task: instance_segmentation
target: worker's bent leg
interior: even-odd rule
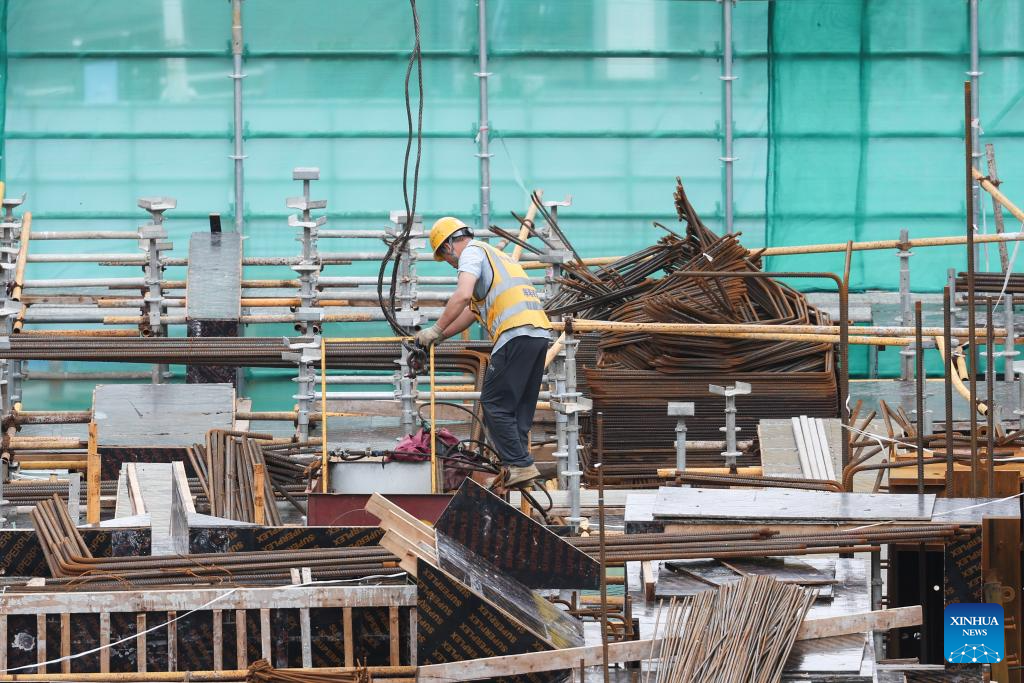
[[[526,388],[526,381],[535,361],[529,353],[531,344],[527,343],[525,350],[522,343],[532,341],[529,337],[518,337],[511,340],[492,355],[485,376],[481,397],[485,425],[491,440],[501,459],[503,466],[527,467],[534,462],[528,450],[523,447],[517,416],[517,411]],[[524,349],[530,364],[524,368]]]
[[[550,343],[547,339],[531,337],[523,337],[522,352],[522,365],[525,381],[524,389],[516,410],[516,415],[520,438],[524,451],[529,454],[529,433],[532,427],[544,372],[546,355]]]

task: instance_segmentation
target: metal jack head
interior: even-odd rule
[[[751,393],[751,384],[737,381],[732,387],[725,387],[717,385],[709,385],[709,391],[714,394],[729,397],[740,395],[746,395]]]
[[[176,208],[176,199],[169,197],[147,197],[138,199],[138,206],[143,209],[155,215],[161,214],[165,211],[171,209]]]
[[[694,402],[669,402],[667,409],[668,416],[685,417],[690,417],[694,415]]]
[[[320,176],[320,169],[317,167],[297,167],[293,169],[293,180],[319,180]]]
[[[2,204],[4,211],[4,220],[9,221],[14,220],[13,210],[24,202],[27,196],[24,192],[20,197],[12,196],[8,197],[8,196],[3,197]]]
[[[572,205],[572,195],[566,195],[565,199],[561,201],[549,200],[543,200],[542,203],[546,208],[559,207],[567,207]]]

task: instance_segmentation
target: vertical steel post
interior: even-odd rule
[[[986,397],[987,409],[986,413],[987,423],[986,466],[986,493],[988,497],[995,497],[995,465],[994,461],[995,439],[995,421],[996,407],[994,382],[996,373],[995,366],[996,359],[993,351],[994,345],[993,297],[989,294],[986,298]]]
[[[915,301],[914,313],[916,357],[916,383],[915,394],[917,409],[916,442],[917,472],[917,492],[919,496],[924,496],[924,432],[922,422],[924,411],[924,360],[922,330],[922,309],[920,301]],[[929,640],[927,636],[928,618],[928,595],[926,565],[926,546],[922,543],[918,547],[918,570],[919,598],[923,616],[920,634],[920,649],[919,660],[924,664],[927,660],[927,656]]]
[[[953,452],[953,388],[952,375],[955,367],[953,363],[953,349],[951,329],[952,325],[952,292],[948,285],[944,288],[943,305],[943,343],[945,348],[944,391],[945,407],[944,411],[945,423],[945,448],[946,466],[945,489],[946,497],[953,497],[953,465],[954,461]]]
[[[578,454],[579,434],[579,410],[573,409],[567,417],[566,428],[566,457],[567,468],[565,473],[570,499],[570,512],[569,523],[575,530],[581,522],[581,472]],[[576,350],[578,341],[573,334],[570,321],[567,320],[563,347],[565,352],[565,396],[569,402],[578,403],[580,394],[577,389],[576,378]]]
[[[1014,359],[1017,355],[1015,347],[1015,322],[1014,299],[1015,295],[1008,291],[1004,296],[1003,304],[1005,317],[1004,322],[1007,333],[1002,354],[1003,362],[1004,382],[1007,386],[1008,396],[1013,397],[1015,393],[1016,378],[1013,368]],[[1008,413],[1003,414],[1008,417]],[[1016,406],[1020,408],[1024,406]]]
[[[736,159],[733,148],[733,82],[737,77],[733,74],[732,13],[734,0],[719,0],[722,4],[722,30],[723,52],[722,68],[723,96],[723,127],[724,131],[721,162],[723,162],[724,180],[724,226],[726,235],[734,232],[734,173],[733,164]]]
[[[917,494],[924,495],[924,417],[925,413],[924,404],[924,389],[925,377],[922,330],[922,308],[921,301],[917,300],[914,307],[915,345],[915,363],[916,367],[915,378],[916,423],[915,427],[916,437],[917,471]]]
[[[480,230],[487,230],[490,225],[490,168],[489,135],[488,86],[489,71],[488,73],[486,0],[478,0],[478,71],[474,74],[479,80],[479,111],[478,134],[478,152],[480,180]]]
[[[982,156],[979,141],[981,132],[980,121],[979,94],[980,94],[979,81],[980,74],[979,40],[978,0],[969,0],[969,31],[970,53],[970,69],[967,73],[970,79],[971,88],[970,105],[970,127],[972,131],[970,152],[972,164]],[[975,227],[980,224],[979,216],[980,210],[981,192],[980,183],[972,178],[972,209],[970,217]],[[975,245],[975,259],[979,258],[980,245]]]
[[[244,46],[242,30],[242,0],[232,0],[232,30],[231,46],[233,61],[233,69],[230,77],[233,81],[234,125],[233,137],[234,143],[232,158],[234,165],[235,231],[244,234],[244,189],[243,162],[245,158],[243,146],[243,99],[242,80],[245,76],[242,72],[242,63]]]
[[[974,215],[973,172],[974,167],[972,158],[973,132],[971,119],[972,107],[972,86],[970,81],[964,83],[965,91],[965,142],[966,208],[967,289],[968,343],[969,401],[971,477],[971,497],[979,497],[979,472],[977,432],[977,349],[976,326],[975,273]]]
[[[913,318],[910,284],[910,276],[909,261],[912,254],[909,245],[909,233],[907,229],[900,229],[900,236],[901,245],[897,253],[899,260],[899,293],[901,314],[900,315],[901,324],[909,326]],[[912,379],[912,358],[916,351],[908,345],[900,351],[901,361],[901,380],[908,381]]]
[[[883,582],[881,568],[881,550],[871,553],[870,569],[871,577],[871,610],[882,610],[882,590]],[[873,639],[875,651],[875,661],[879,661],[883,659],[884,639],[884,633],[880,630],[873,630]]]
[[[290,267],[299,275],[299,304],[294,313],[296,330],[305,335],[312,329],[314,334],[319,334],[323,310],[317,306],[319,295],[318,281],[322,266],[318,248],[318,229],[327,222],[327,216],[313,216],[312,211],[326,209],[327,200],[311,200],[311,182],[319,179],[319,167],[295,167],[293,171],[293,180],[302,181],[302,196],[286,198],[286,208],[296,209],[302,213],[289,216],[288,223],[291,228],[300,230],[298,240],[301,245],[301,253],[300,262]]]
[[[604,683],[609,683],[608,616],[607,573],[605,526],[605,512],[603,466],[603,413],[598,412],[596,417],[597,425],[597,456],[600,461],[596,465],[598,472],[599,543],[599,566],[600,574],[602,665]]]
[[[415,433],[415,428],[417,415],[416,404],[418,389],[416,382],[411,377],[411,370],[409,361],[410,353],[409,349],[403,344],[401,348],[400,358],[397,362],[399,367],[395,374],[395,382],[397,389],[397,396],[401,404],[401,433],[410,435]],[[432,431],[435,426],[431,425]]]

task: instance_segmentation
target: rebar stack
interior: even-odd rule
[[[752,439],[759,419],[804,414],[815,417],[835,417],[839,411],[834,347],[829,342],[796,340],[772,341],[742,333],[708,337],[631,332],[601,332],[593,366],[582,369],[588,392],[605,419],[606,474],[638,481],[656,478],[656,469],[673,466],[676,420],[667,414],[667,403],[677,401],[694,402],[695,418],[688,427],[689,439],[718,440],[724,423],[725,400],[709,393],[709,384],[749,383],[753,392],[737,398],[739,438]],[[685,236],[672,232],[653,245],[593,272],[574,264],[567,265],[560,292],[546,304],[549,312],[627,323],[760,324],[784,331],[787,325],[831,325],[828,316],[809,304],[801,293],[761,274],[759,260],[739,243],[736,235],[716,236],[700,219],[677,178],[675,205],[679,219],[685,224]]]
[[[38,590],[52,591],[55,586],[67,589],[85,588],[95,590],[173,585],[284,585],[292,582],[291,569],[309,568],[314,580],[350,579],[398,573],[396,557],[379,547],[315,549],[198,554],[152,557],[143,556],[94,558],[67,512],[65,502],[56,496],[37,504],[31,515],[49,569],[54,578]],[[33,590],[30,586],[18,590]]]
[[[268,457],[259,444],[259,440],[271,440],[271,436],[211,429],[207,434],[205,445],[196,444],[188,450],[189,460],[199,479],[199,483],[209,502],[211,515],[247,522],[257,522],[275,526],[283,523],[275,502],[275,491],[291,502],[304,514],[306,510],[287,489],[287,485],[301,483],[304,467],[284,456],[268,455],[273,467],[268,464]],[[260,490],[262,480],[261,509],[257,511],[257,494]]]
[[[656,683],[701,682],[730,683],[773,683],[780,680],[788,657],[804,619],[815,599],[815,593],[765,576],[745,577],[735,584],[698,594],[688,601],[672,601],[668,607]]]
[[[606,537],[606,562],[613,563],[640,561],[781,556],[865,552],[877,550],[882,543],[947,543],[952,540],[965,538],[973,533],[970,528],[952,524],[902,524],[855,528],[820,532],[791,532],[769,527],[740,527],[734,530],[678,534],[674,533],[659,533],[612,535]],[[567,539],[579,549],[596,557],[599,550],[599,539],[594,536]]]

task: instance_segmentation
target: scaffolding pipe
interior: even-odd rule
[[[146,257],[127,254],[103,253],[58,253],[30,255],[27,262],[42,263],[69,263],[76,262],[95,263],[99,265],[145,265],[149,262]],[[385,252],[358,252],[353,254],[335,253],[320,253],[320,262],[325,265],[348,265],[353,261],[364,261],[381,260]],[[287,266],[301,264],[301,257],[244,257],[241,262],[247,266]],[[167,257],[159,260],[163,267],[188,266],[188,259],[183,257]],[[430,258],[430,254],[424,254],[421,258]]]
[[[480,229],[490,227],[490,163],[489,140],[488,79],[490,75],[488,69],[487,24],[486,0],[478,0],[478,70],[475,74],[479,81],[479,97],[478,152],[480,179]]]
[[[327,384],[354,385],[394,385],[394,375],[327,375],[325,379]],[[441,385],[465,385],[475,383],[475,377],[468,375],[458,376],[435,376],[435,383]],[[417,381],[421,384],[428,384],[428,379],[424,377]],[[316,376],[316,382],[322,383],[322,377]]]
[[[978,170],[974,168],[972,154],[973,146],[973,131],[971,117],[972,88],[970,82],[965,82],[965,134],[966,196],[967,205],[966,218],[967,284],[969,337],[968,344],[969,398],[971,468],[970,485],[971,497],[979,497],[979,467],[977,433],[978,424],[977,419],[977,353],[975,291],[975,256],[976,238],[974,232],[974,204],[973,183]]]
[[[135,240],[140,238],[138,232],[132,231],[43,231],[33,234],[33,239],[38,240]]]
[[[240,235],[244,234],[244,183],[243,116],[242,63],[244,46],[242,28],[242,0],[232,0],[231,48],[233,60],[233,70],[230,77],[233,82],[234,131],[233,129],[234,149],[231,157],[234,163],[235,229]]]
[[[353,400],[398,400],[402,397],[396,391],[357,391],[355,392],[327,392],[326,399],[330,401]],[[452,391],[438,390],[435,397],[439,400],[466,401],[475,401],[480,399],[481,391]],[[428,400],[432,395],[430,391],[419,391],[416,396],[416,400],[423,401]],[[543,391],[538,394],[538,407],[541,402],[547,403],[550,399],[550,392]],[[315,391],[314,395],[316,400],[321,400],[323,396],[321,391]]]
[[[734,233],[733,196],[733,164],[735,160],[733,148],[733,82],[736,78],[733,74],[732,18],[733,0],[719,0],[722,4],[723,58],[721,79],[723,83],[723,123],[724,131],[722,160],[724,173],[724,227],[727,234]]]
[[[826,253],[841,253],[846,251],[846,243],[826,243],[820,244],[768,247],[753,252],[757,257],[788,255],[800,255]],[[954,246],[965,244],[966,239],[963,235],[919,238],[911,240],[906,245],[912,248],[919,247]],[[1012,214],[1020,221],[1024,221],[1024,211],[1008,200],[994,185],[983,179],[984,175],[975,170],[983,188],[990,193]],[[861,251],[898,249],[905,244],[899,240],[879,240],[852,243],[852,251]],[[1024,241],[1024,232],[998,234],[977,235],[973,241],[980,243],[991,243]],[[582,259],[584,266],[602,266],[611,264],[625,256],[602,256]],[[531,270],[545,269],[550,265],[539,261],[525,261],[520,264],[524,269]]]
[[[357,230],[341,229],[323,229],[318,231],[317,235],[319,239],[382,239],[389,238],[390,234],[387,229],[361,229]],[[495,237],[496,235],[489,230],[485,229],[474,229],[474,235],[478,237]]]
[[[969,31],[970,53],[970,69],[967,74],[970,79],[970,101],[971,155],[972,167],[977,166],[977,161],[981,156],[979,139],[981,132],[980,126],[979,89],[980,66],[979,49],[978,0],[969,0]],[[974,181],[971,188],[972,198],[972,212],[970,218],[976,233],[980,223],[979,219],[980,207],[980,185]],[[976,261],[980,255],[980,245],[974,244]]]

